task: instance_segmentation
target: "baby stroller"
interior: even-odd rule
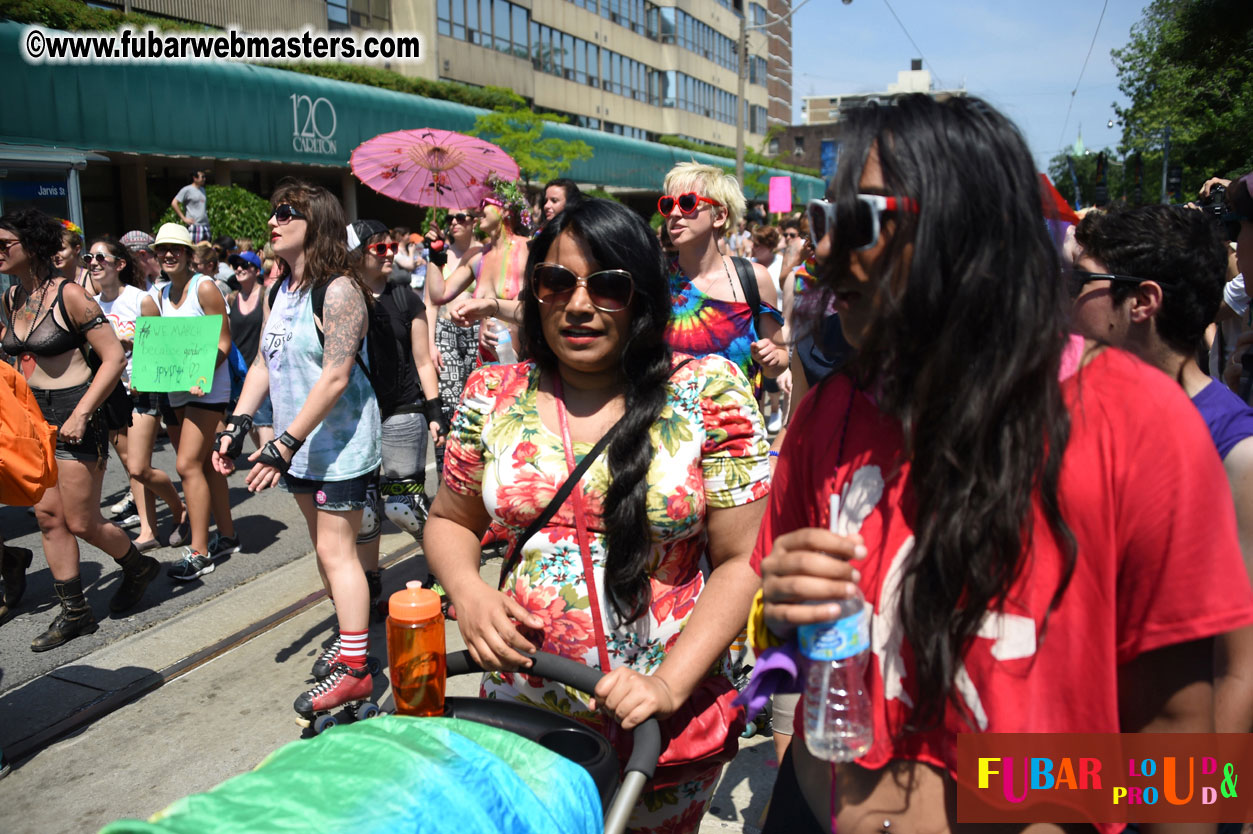
[[[619,758],[604,737],[565,715],[511,701],[450,696],[446,701],[444,718],[414,718],[390,715],[356,722],[281,747],[254,770],[234,778],[205,793],[184,797],[146,821],[122,820],[105,827],[100,834],[170,834],[221,832],[256,834],[292,834],[296,832],[455,831],[595,831],[602,814],[605,834],[621,834],[646,782],[652,778],[660,751],[660,731],[654,719],[633,730],[634,747],[619,786]],[[538,652],[529,673],[590,693],[603,675],[577,662]],[[464,651],[447,656],[448,677],[482,671]]]

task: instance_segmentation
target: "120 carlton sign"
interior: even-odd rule
[[[298,153],[332,156],[338,155],[335,135],[338,125],[336,112],[332,103],[324,97],[313,98],[302,94],[291,94],[293,122],[292,149]]]

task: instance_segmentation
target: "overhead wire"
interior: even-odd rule
[[[1096,40],[1107,8],[1109,0],[1105,0],[1086,56],[1075,84],[1071,92],[1066,115],[1058,142],[1058,148],[1062,147],[1076,95],[1095,45]]]
[[[921,49],[914,40],[901,19],[897,14],[888,0],[882,0],[925,65],[930,69],[935,79],[937,85],[942,88],[944,86],[930,61],[926,58]]]

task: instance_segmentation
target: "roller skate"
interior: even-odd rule
[[[305,727],[311,726],[315,735],[342,722],[341,716],[346,716],[350,720],[363,720],[377,716],[380,711],[378,705],[371,700],[373,695],[373,678],[368,667],[353,668],[341,662],[336,663],[329,676],[298,697],[294,703],[294,708],[298,715],[297,723]],[[334,712],[341,707],[345,707],[338,716]]]
[[[312,677],[318,681],[323,681],[331,675],[337,665],[343,662],[341,655],[342,640],[337,629],[334,639],[330,645],[325,648],[314,664],[311,671]],[[367,658],[366,667],[372,675],[379,675],[383,669],[380,659],[371,656]]]

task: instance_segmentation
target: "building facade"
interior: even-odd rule
[[[257,31],[312,27],[331,29],[386,29],[424,34],[425,60],[384,66],[412,76],[512,89],[536,108],[570,116],[571,124],[649,141],[665,133],[733,149],[736,142],[737,109],[743,107],[747,146],[759,147],[770,124],[788,124],[792,105],[791,72],[791,0],[478,0],[295,0],[281,4],[225,0],[128,0],[132,10],[220,27],[236,24]],[[740,16],[748,25],[744,102],[738,98]]]

